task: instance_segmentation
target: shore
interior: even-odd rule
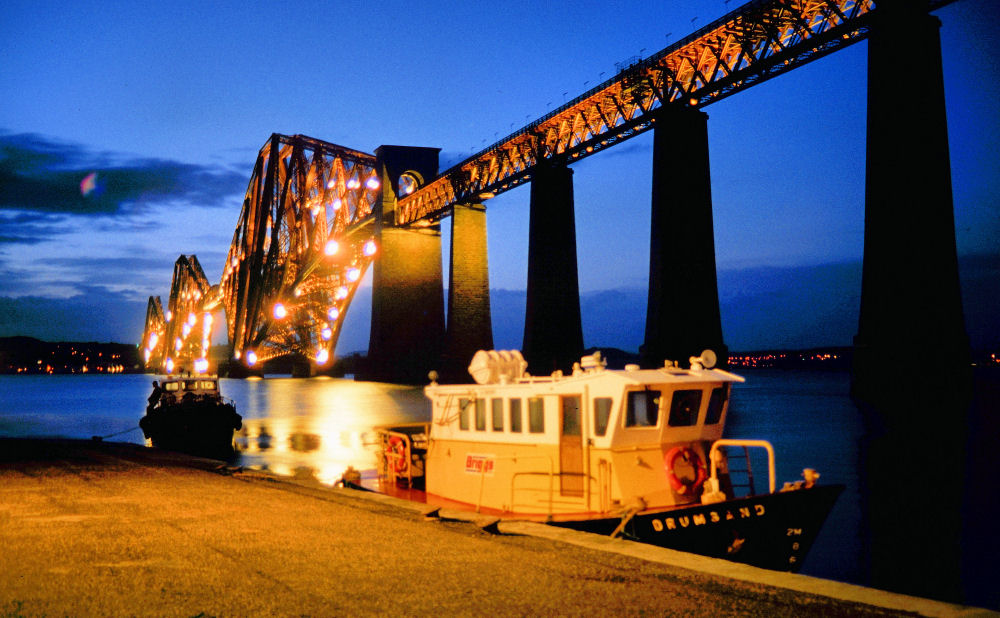
[[[306,615],[683,615],[987,615],[986,611],[797,575],[782,574],[644,545],[535,524],[508,522],[482,529],[486,521],[445,511],[430,517],[420,507],[375,495],[295,481],[130,444],[92,441],[0,439],[0,616],[79,615],[163,615],[167,616]]]

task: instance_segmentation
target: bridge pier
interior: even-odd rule
[[[868,119],[863,279],[858,331],[854,341],[852,393],[869,427],[861,452],[859,476],[869,487],[864,526],[870,582],[881,589],[957,601],[964,597],[963,540],[967,530],[963,504],[971,495],[960,480],[971,476],[967,456],[972,384],[969,347],[961,306],[938,18],[928,15],[926,3],[913,0],[879,1],[868,42]],[[933,487],[934,498],[915,507],[913,498]]]
[[[698,356],[706,347],[717,354],[720,366],[727,365],[728,349],[723,341],[717,284],[708,146],[707,114],[690,108],[677,109],[672,106],[661,110],[655,119],[654,134],[649,282],[645,339],[641,352],[643,365],[647,367],[662,366],[664,360],[675,360],[684,363],[692,356]]]
[[[868,119],[863,279],[858,331],[854,341],[855,357],[852,391],[859,400],[876,399],[885,388],[885,368],[945,367],[968,372],[970,356],[962,309],[958,271],[939,29],[941,21],[929,15],[923,3],[897,0],[879,3],[868,44]]]
[[[380,252],[373,266],[372,312],[367,369],[359,377],[368,380],[402,383],[424,383],[427,379],[427,372],[439,366],[445,333],[440,225],[406,228],[394,227],[400,176],[409,173],[420,180],[433,178],[437,173],[439,148],[382,146],[375,150],[382,188],[381,201],[376,204],[375,235]]]
[[[584,350],[579,295],[572,174],[572,170],[563,165],[552,166],[541,162],[536,167],[531,181],[530,202],[527,294],[523,352],[530,371],[538,375],[546,375],[557,369],[568,371]]]
[[[481,204],[458,204],[453,207],[452,219],[446,341],[440,374],[447,381],[463,381],[469,379],[466,369],[476,350],[493,348],[488,269],[486,208]]]

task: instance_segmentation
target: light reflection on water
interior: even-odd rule
[[[234,399],[244,420],[243,427],[236,435],[237,464],[250,468],[267,470],[277,474],[315,480],[325,484],[335,484],[349,465],[361,469],[375,468],[377,456],[371,445],[374,439],[372,428],[383,424],[429,420],[430,406],[423,394],[422,388],[321,377],[308,379],[270,378],[263,380],[222,380],[220,386],[226,397]]]

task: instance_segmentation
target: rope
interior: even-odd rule
[[[108,438],[114,437],[140,429],[138,425],[122,431],[110,434],[103,436],[99,436],[95,435],[91,437],[93,441],[101,441]]]

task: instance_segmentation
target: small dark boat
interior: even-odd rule
[[[150,439],[155,447],[214,459],[229,460],[234,457],[233,438],[234,432],[242,427],[242,417],[237,413],[234,404],[224,400],[219,390],[217,377],[199,376],[168,378],[160,386],[155,382],[146,413],[139,424],[146,438]]]

